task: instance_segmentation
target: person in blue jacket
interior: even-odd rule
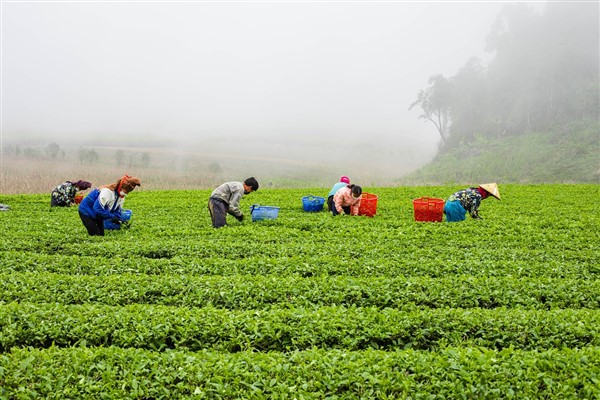
[[[104,236],[104,220],[110,220],[116,223],[120,223],[122,208],[125,196],[129,193],[134,190],[136,186],[141,186],[141,181],[137,178],[126,175],[113,184],[101,186],[95,189],[83,199],[79,206],[79,215],[90,236]]]
[[[336,192],[340,189],[345,187],[350,184],[350,180],[347,176],[343,176],[340,178],[340,182],[334,184],[328,195],[327,199],[327,203],[328,209],[331,213],[332,211],[335,207],[334,205],[333,198]]]

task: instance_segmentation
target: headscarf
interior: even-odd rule
[[[141,186],[141,182],[139,178],[133,177],[127,176],[129,175],[125,175],[114,184],[106,185],[101,186],[100,188],[107,188],[118,193],[120,197],[125,197],[121,193],[122,189],[127,193],[133,191],[136,186]]]
[[[92,185],[90,182],[82,180],[79,180],[73,184],[80,190],[86,190],[92,187]]]
[[[481,195],[482,199],[487,199],[485,198],[489,197],[490,193],[488,192],[484,189],[480,187],[477,187],[476,189],[479,193]]]
[[[347,184],[350,184],[350,180],[347,176],[343,176],[340,178],[340,182],[343,182]]]
[[[134,190],[136,186],[141,186],[141,182],[138,178],[126,176],[121,181],[121,188],[127,193],[128,193]]]

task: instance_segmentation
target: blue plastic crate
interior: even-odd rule
[[[302,198],[302,202],[304,211],[311,212],[318,212],[323,210],[325,199],[322,197],[310,195],[311,196],[305,196]]]
[[[279,207],[265,206],[255,205],[250,206],[250,212],[252,217],[252,221],[269,220],[274,220],[278,217]]]
[[[109,220],[104,220],[104,229],[109,230],[116,230],[121,229],[122,225],[122,224],[115,223]],[[132,214],[132,210],[123,210],[121,214],[121,221],[125,223],[130,223],[130,221]]]
[[[124,221],[129,221],[131,218],[132,214],[132,210],[123,210],[121,214],[121,220]]]

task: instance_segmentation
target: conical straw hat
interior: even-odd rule
[[[496,183],[486,183],[488,184],[483,184],[478,187],[480,187],[485,190],[493,196],[500,200],[500,194]]]

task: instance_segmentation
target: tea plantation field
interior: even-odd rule
[[[206,206],[210,191],[138,191],[128,196],[124,207],[133,210],[131,229],[108,232],[105,237],[88,237],[75,208],[49,208],[49,195],[0,195],[0,202],[12,208],[0,214],[0,398],[213,399],[404,399],[496,399],[501,398],[600,399],[600,185],[499,185],[503,200],[485,199],[479,212],[483,219],[453,224],[414,222],[412,199],[424,196],[445,198],[460,187],[363,188],[379,196],[376,217],[333,217],[326,212],[304,213],[300,198],[310,194],[324,196],[329,188],[260,190],[244,197],[241,207],[247,215],[251,204],[281,206],[277,220],[239,223],[230,216],[229,227],[213,230]]]

